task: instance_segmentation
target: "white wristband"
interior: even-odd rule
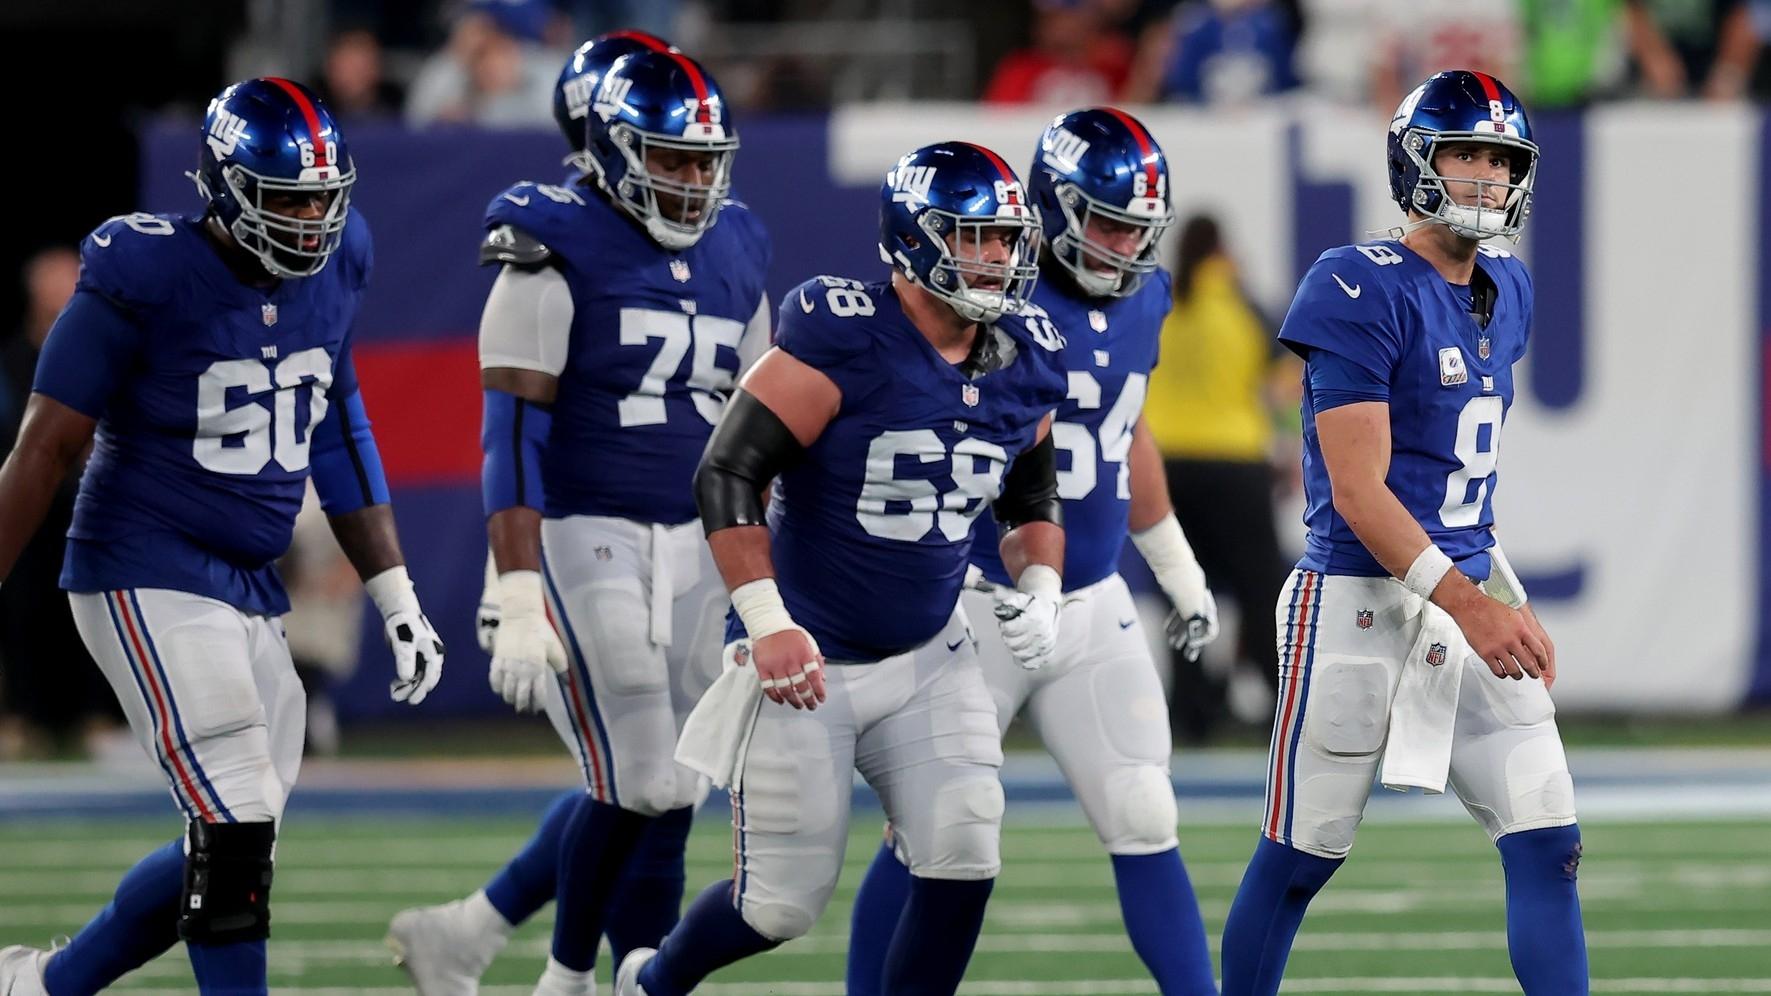
[[[1453,562],[1439,547],[1430,543],[1417,557],[1411,565],[1402,580],[1407,589],[1425,599],[1430,599],[1433,592],[1453,566]]]
[[[545,617],[542,576],[537,570],[511,570],[498,575],[496,582],[496,594],[501,615],[506,621],[525,618]]]
[[[396,566],[387,569],[366,580],[364,586],[366,591],[384,618],[398,611],[412,607],[416,604],[415,589],[404,566]]]
[[[761,578],[739,586],[731,592],[731,603],[744,624],[748,637],[754,641],[786,630],[802,628],[795,623],[785,607],[773,578]]]
[[[1134,544],[1154,575],[1160,578],[1172,572],[1199,570],[1196,556],[1173,512],[1151,527],[1130,534]]]
[[[1031,595],[1045,597],[1055,601],[1062,598],[1062,579],[1058,571],[1049,565],[1034,563],[1024,568],[1016,585],[1017,589]]]

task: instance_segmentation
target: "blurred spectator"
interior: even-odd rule
[[[639,30],[673,40],[680,36],[678,20],[682,5],[680,0],[557,0],[556,6],[570,17],[572,37],[586,39],[618,29]],[[721,20],[778,20],[782,18],[778,3],[759,3],[755,0],[744,3],[732,3],[728,1],[723,7]]]
[[[1277,383],[1292,382],[1282,393],[1295,400],[1301,370],[1276,343],[1265,322],[1239,286],[1235,264],[1223,246],[1217,221],[1209,215],[1194,215],[1183,224],[1174,279],[1174,307],[1162,327],[1160,363],[1151,375],[1145,414],[1163,456],[1176,513],[1219,600],[1235,603],[1241,624],[1228,684],[1230,712],[1242,721],[1263,721],[1270,709],[1278,674],[1274,606],[1289,570],[1281,555],[1275,529],[1273,451],[1275,413],[1283,408]],[[1176,655],[1172,707],[1176,736],[1190,742],[1203,742],[1223,710],[1226,688],[1198,663],[1188,663]]]
[[[1135,50],[1129,38],[1108,29],[1103,12],[1093,0],[1035,0],[1030,47],[1012,52],[999,61],[982,97],[987,103],[1079,106],[1116,100],[1129,74]]]
[[[406,121],[413,126],[466,122],[497,127],[551,124],[552,90],[567,53],[542,47],[554,11],[544,0],[472,0],[457,19],[446,47],[426,60],[413,82],[406,103]]]
[[[1699,95],[1710,100],[1732,100],[1743,96],[1756,64],[1759,45],[1747,0],[1628,0],[1629,45],[1646,92],[1653,97],[1674,98]]]
[[[1532,109],[1580,106],[1616,88],[1623,67],[1622,44],[1626,0],[1520,0],[1524,71],[1516,88]]]
[[[331,689],[347,680],[357,668],[365,597],[359,577],[337,543],[310,482],[295,524],[291,546],[278,564],[291,600],[291,610],[283,620],[293,664],[307,695],[306,750],[309,755],[333,755],[339,751],[340,735],[336,707]]]
[[[133,751],[133,742],[119,725],[120,713],[109,686],[85,650],[58,582],[78,484],[77,473],[63,481],[38,532],[24,549],[0,593],[0,670],[9,716],[0,744],[0,755],[74,749],[101,754],[114,746]],[[78,252],[68,247],[52,247],[35,254],[24,267],[26,309],[22,328],[0,348],[0,429],[4,451],[13,446],[34,376],[37,356],[56,317],[74,293],[80,265]]]
[[[343,31],[333,37],[329,44],[318,89],[328,108],[343,122],[373,118],[398,117],[403,100],[400,89],[384,77],[382,48],[375,35],[366,29],[357,28]]]
[[[1146,102],[1159,98],[1194,103],[1233,105],[1296,88],[1298,82],[1293,63],[1296,40],[1294,15],[1272,0],[1193,0],[1178,7],[1167,25],[1146,30],[1132,78],[1123,97],[1128,102]]]
[[[1370,68],[1372,104],[1388,115],[1420,82],[1435,73],[1450,69],[1464,69],[1485,72],[1506,82],[1516,79],[1520,48],[1518,0],[1459,0],[1455,3],[1414,0],[1375,0],[1373,7],[1375,44]]]

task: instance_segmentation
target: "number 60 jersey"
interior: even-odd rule
[[[779,475],[769,508],[773,560],[785,604],[830,660],[877,661],[920,646],[938,633],[954,611],[965,572],[973,521],[1000,493],[1006,467],[1034,443],[1040,421],[1064,401],[1066,388],[1057,330],[1037,307],[982,328],[983,341],[968,362],[988,371],[972,377],[941,356],[904,313],[892,285],[821,277],[796,287],[781,303],[777,347],[829,377],[843,393],[839,411],[801,460]]]
[[[1449,284],[1430,264],[1398,241],[1385,241],[1328,250],[1304,277],[1278,338],[1306,358],[1312,350],[1323,350],[1348,360],[1387,388],[1392,444],[1386,483],[1432,539],[1467,574],[1479,580],[1488,576],[1493,520],[1492,504],[1502,423],[1514,396],[1513,365],[1526,352],[1534,294],[1524,264],[1503,250],[1480,247],[1474,285],[1493,284],[1492,314],[1485,328],[1471,316],[1471,288]],[[1303,412],[1307,544],[1301,567],[1330,574],[1369,576],[1387,575],[1335,510],[1316,429],[1315,396],[1306,377]]]

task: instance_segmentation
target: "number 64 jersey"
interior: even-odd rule
[[[904,313],[892,285],[821,277],[797,287],[782,301],[776,347],[827,375],[843,393],[839,411],[801,460],[779,474],[769,507],[773,561],[783,599],[794,618],[810,632],[827,658],[849,662],[875,661],[916,648],[935,636],[952,616],[962,586],[974,519],[999,495],[1007,465],[1033,445],[1041,419],[1064,402],[1067,387],[1057,330],[1037,307],[982,328],[981,346],[967,362],[987,371],[971,376],[941,356]]]
[[[1425,260],[1398,241],[1385,241],[1330,249],[1304,277],[1278,338],[1307,359],[1312,350],[1324,350],[1350,361],[1387,385],[1392,449],[1386,483],[1433,540],[1468,575],[1478,580],[1488,577],[1497,461],[1502,425],[1514,395],[1513,367],[1527,348],[1533,303],[1532,283],[1522,263],[1504,250],[1481,246],[1474,285],[1493,284],[1492,314],[1485,328],[1472,316],[1471,288],[1450,284]],[[1328,574],[1378,576],[1387,574],[1335,511],[1316,427],[1314,392],[1306,379],[1303,413],[1307,546],[1299,567]]]

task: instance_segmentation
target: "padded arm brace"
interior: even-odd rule
[[[769,407],[741,388],[735,393],[710,438],[694,478],[695,498],[706,534],[734,526],[766,524],[762,495],[778,473],[798,460],[805,451],[789,429]]]
[[[1062,508],[1057,489],[1055,445],[1049,432],[1044,439],[1017,457],[1005,476],[1002,493],[991,508],[1001,536],[1020,526],[1032,522],[1043,521],[1062,526]]]

